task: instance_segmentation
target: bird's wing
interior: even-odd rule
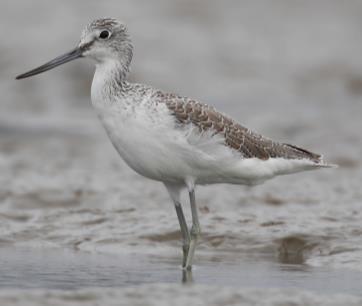
[[[223,136],[225,145],[239,152],[245,158],[258,158],[264,160],[271,158],[300,159],[308,159],[318,164],[322,162],[321,155],[317,154],[311,152],[293,145],[275,142],[246,128],[227,116],[219,112],[214,108],[191,99],[178,96],[174,94],[166,94],[161,92],[157,92],[157,97],[159,101],[166,104],[168,108],[175,117],[179,124],[192,124],[199,128],[200,132],[208,132],[212,131],[212,134]]]

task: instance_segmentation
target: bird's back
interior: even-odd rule
[[[257,158],[262,160],[266,160],[272,158],[297,159],[306,159],[318,164],[323,164],[322,156],[291,144],[275,142],[270,139],[263,136],[248,129],[229,117],[219,112],[214,108],[205,104],[200,103],[194,100],[178,96],[174,94],[165,94],[159,91],[155,94],[159,99],[164,102],[181,125],[193,124],[199,129],[200,133],[211,132],[216,135],[221,135],[224,137],[225,145],[231,149],[239,152],[243,158]]]

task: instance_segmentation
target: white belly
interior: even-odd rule
[[[110,139],[119,154],[131,168],[140,174],[152,179],[167,182],[183,183],[189,179],[199,184],[220,183],[224,182],[235,183],[240,183],[240,173],[235,171],[235,162],[240,161],[240,157],[232,153],[228,148],[223,145],[223,140],[216,137],[211,138],[207,135],[200,136],[192,127],[184,129],[176,128],[174,119],[166,109],[164,114],[162,108],[157,110],[158,115],[150,119],[145,116],[142,109],[126,114],[113,110],[98,110],[100,119],[105,128]]]
[[[165,119],[163,124],[141,120],[136,117],[125,120],[112,113],[102,113],[100,117],[114,146],[127,164],[139,174],[152,179],[165,182],[183,183],[190,179],[198,184],[228,183],[252,185],[261,183],[277,175],[302,171],[315,168],[310,161],[277,159],[261,160],[255,158],[249,159],[244,159],[223,144],[220,138],[208,138],[207,134],[204,138],[196,137],[190,132],[174,128],[174,122]]]
[[[181,138],[181,134],[177,131],[172,129],[167,120],[162,124],[146,120],[139,117],[131,117],[126,120],[114,114],[109,114],[101,113],[99,116],[114,146],[120,155],[130,167],[140,174],[155,180],[175,182],[184,182],[184,179],[191,170],[182,151],[182,143],[186,140]]]

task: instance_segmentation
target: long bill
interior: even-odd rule
[[[58,66],[68,62],[74,60],[83,56],[81,48],[78,47],[74,49],[38,67],[23,74],[16,76],[16,79],[21,79],[33,76],[41,73],[54,68]]]

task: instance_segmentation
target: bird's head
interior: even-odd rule
[[[65,63],[82,57],[88,57],[96,61],[97,64],[101,64],[107,61],[114,61],[120,64],[120,69],[124,70],[124,72],[127,72],[132,58],[133,49],[132,44],[125,25],[115,19],[109,18],[100,18],[102,19],[97,19],[88,24],[82,32],[79,44],[72,50],[46,63],[39,67],[16,77],[16,79],[20,79],[25,78],[47,71]]]

